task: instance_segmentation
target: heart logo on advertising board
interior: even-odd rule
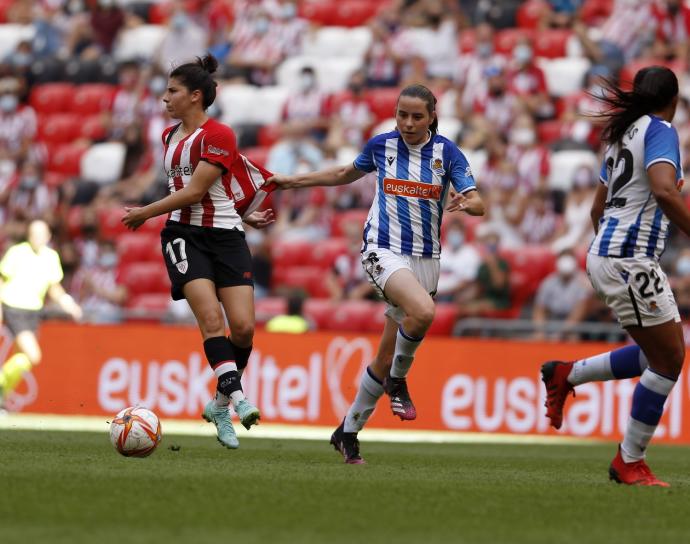
[[[356,369],[351,383],[357,391],[361,374],[373,359],[374,349],[369,339],[360,337],[349,340],[342,337],[336,337],[330,342],[325,355],[325,366],[326,378],[331,397],[331,401],[334,413],[340,420],[346,413],[352,400],[345,397],[343,384],[352,376],[352,372]]]

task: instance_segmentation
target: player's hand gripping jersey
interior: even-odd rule
[[[168,179],[168,185],[170,193],[180,190],[189,184],[193,173],[200,160],[209,162],[222,170],[222,174],[212,185],[199,203],[171,212],[169,218],[181,224],[242,230],[242,218],[257,209],[268,193],[273,190],[274,185],[264,189],[265,182],[272,174],[263,168],[251,162],[237,151],[235,134],[230,128],[212,119],[208,119],[204,124],[191,134],[178,141],[174,141],[174,133],[181,125],[171,126],[163,132],[164,154],[164,166]]]
[[[678,136],[675,129],[670,123],[651,115],[644,115],[630,125],[620,143],[610,146],[604,157],[600,179],[608,188],[605,210],[600,222],[598,232],[590,248],[590,253],[605,257],[629,258],[634,257],[649,257],[658,259],[664,249],[669,230],[669,222],[651,193],[647,171],[650,166],[659,162],[666,162],[675,167],[679,188],[683,177]]]
[[[354,167],[363,172],[378,172],[376,194],[365,225],[363,251],[375,248],[385,248],[398,253],[422,257],[440,258],[440,228],[442,216],[450,185],[458,192],[464,193],[477,188],[466,158],[453,142],[437,134],[432,136],[427,143],[415,146],[406,144],[398,131],[374,136],[354,162]]]

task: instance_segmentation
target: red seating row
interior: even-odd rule
[[[84,115],[73,113],[53,113],[55,114],[40,115],[38,119],[38,131],[37,138],[42,141],[49,143],[70,143],[80,138],[92,140],[99,140],[104,139],[107,133],[103,118],[101,114],[97,114],[84,117]]]
[[[347,240],[343,238],[330,238],[316,243],[307,241],[275,242],[271,249],[273,263],[275,268],[283,268],[297,266],[312,266],[322,270],[326,268],[330,268],[338,257],[348,252],[348,247]]]
[[[119,206],[98,209],[97,216],[97,220],[100,237],[104,239],[117,240],[118,238],[131,232],[122,224],[121,220],[124,214],[124,208]],[[81,229],[84,222],[84,209],[80,206],[71,206],[68,213],[67,222],[68,233],[72,237],[82,236]],[[135,233],[135,235],[151,235],[158,237],[167,219],[167,215],[163,215],[147,220]],[[160,247],[158,251],[160,254]]]
[[[340,0],[322,1],[308,0],[299,4],[299,15],[317,24],[336,26],[355,27],[364,25],[381,10],[387,8],[390,2],[385,1],[373,2],[365,0]]]
[[[77,85],[61,82],[37,85],[32,89],[29,101],[30,105],[40,114],[45,114],[71,112],[83,115],[92,115],[105,112],[111,109],[117,87],[108,84],[96,83]]]
[[[568,29],[546,29],[538,31],[532,28],[509,28],[498,31],[495,35],[494,46],[497,52],[509,55],[519,40],[526,38],[531,41],[535,56],[547,58],[557,58],[567,56],[567,44],[573,32]],[[474,50],[476,39],[474,29],[461,30],[458,46],[461,52],[466,52]]]
[[[126,263],[118,267],[118,282],[127,287],[130,297],[146,294],[157,293],[170,293],[170,284],[165,264],[162,258],[157,261],[143,262],[134,262]]]
[[[115,239],[119,261],[119,265],[134,262],[157,262],[161,260],[161,246],[160,237],[155,233],[146,231],[142,232],[137,231],[121,234]]]

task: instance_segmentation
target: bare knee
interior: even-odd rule
[[[217,336],[224,336],[225,332],[225,326],[222,314],[219,308],[214,308],[200,313],[198,317],[198,324],[204,338],[205,339]]]
[[[666,346],[657,353],[651,358],[648,356],[650,367],[660,373],[670,377],[675,378],[680,374],[683,366],[685,355],[685,347],[682,343],[675,346]]]
[[[247,321],[231,325],[231,339],[234,344],[243,347],[247,347],[252,345],[255,327],[253,321]]]
[[[408,327],[405,328],[407,333],[417,336],[422,336],[431,325],[435,315],[435,306],[432,298],[430,297],[418,306],[408,315],[409,320]],[[410,330],[407,330],[409,326]]]

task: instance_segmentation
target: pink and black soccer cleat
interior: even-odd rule
[[[357,438],[357,433],[348,433],[344,431],[344,422],[343,421],[333,433],[330,440],[330,444],[343,455],[346,464],[364,464],[365,462],[361,456],[359,450],[359,442]]]
[[[416,409],[410,397],[405,378],[395,378],[388,375],[383,381],[383,388],[385,392],[390,398],[390,404],[393,415],[397,416],[402,420],[414,420],[417,416]]]
[[[611,464],[609,470],[609,475],[610,479],[623,484],[630,485],[649,486],[670,487],[669,483],[658,480],[644,460],[628,463],[624,462],[621,454],[620,445],[617,454]]]
[[[547,396],[545,404],[547,411],[546,415],[550,420],[553,427],[558,429],[562,426],[563,412],[563,408],[568,395],[571,393],[575,396],[574,387],[566,380],[573,367],[574,362],[551,361],[543,364],[541,368],[542,380],[545,385]]]

